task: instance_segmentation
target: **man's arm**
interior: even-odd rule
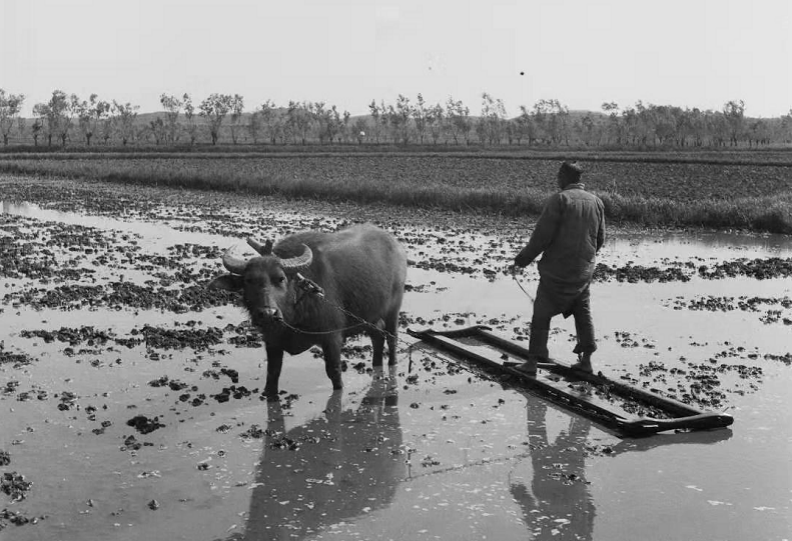
[[[518,267],[524,267],[528,265],[546,249],[550,245],[554,238],[559,226],[563,212],[563,200],[560,194],[554,194],[548,201],[539,219],[527,245],[515,258],[515,265]]]
[[[604,205],[600,200],[598,203],[598,208],[600,217],[599,226],[597,237],[597,253],[605,242],[606,233],[605,232],[605,218]]]

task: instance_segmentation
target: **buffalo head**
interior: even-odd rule
[[[302,253],[293,257],[281,258],[272,251],[272,242],[268,241],[263,245],[249,238],[248,243],[259,255],[248,260],[237,258],[226,251],[222,257],[223,264],[230,273],[219,277],[210,282],[209,287],[241,292],[244,304],[250,315],[252,322],[264,331],[284,320],[290,321],[296,298],[295,283],[294,278],[297,272],[310,266],[313,258],[313,253],[310,247],[304,244]]]

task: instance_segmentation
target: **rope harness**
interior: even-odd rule
[[[525,295],[527,297],[533,302],[535,302],[535,298],[524,288],[517,277],[516,271],[513,270],[511,274],[513,279]]]
[[[413,348],[417,342],[406,342],[400,337],[367,321],[353,313],[327,299],[323,288],[311,280],[305,277],[298,272],[295,276],[297,286],[305,293],[296,302],[300,302],[305,295],[311,295],[316,297],[359,323],[333,330],[327,331],[308,331],[294,327],[285,321],[281,320],[280,324],[294,332],[312,336],[323,335],[327,335],[352,329],[361,326],[367,327],[385,336],[393,339],[405,347],[396,353],[402,353],[406,351],[411,353]],[[532,302],[536,299],[525,289],[518,279],[515,272],[513,270],[512,277],[522,291]],[[442,356],[428,349],[426,353],[440,360],[445,360]],[[412,372],[412,358],[410,358],[410,365],[408,372]]]
[[[311,295],[316,297],[337,309],[346,315],[358,320],[363,324],[373,328],[385,334],[389,334],[352,313],[326,299],[325,293],[323,288],[311,280],[305,277],[298,272],[295,277],[297,287],[305,293],[297,299],[298,305],[306,295]],[[359,326],[359,324],[352,325],[334,330],[326,331],[308,331],[297,328],[293,326],[281,319],[280,324],[289,329],[295,332],[308,335],[327,335],[352,329]]]
[[[352,329],[362,325],[370,328],[386,336],[403,342],[399,337],[394,335],[386,330],[374,325],[353,313],[327,299],[323,288],[310,279],[305,277],[298,272],[295,276],[297,287],[306,293],[297,300],[299,304],[306,294],[314,296],[360,323],[337,329],[328,331],[308,331],[297,328],[282,320],[279,322],[285,327],[295,332],[310,335],[327,335]],[[535,303],[535,298],[525,289],[519,280],[514,269],[511,274],[512,278],[526,297]],[[412,346],[411,342],[408,346]]]

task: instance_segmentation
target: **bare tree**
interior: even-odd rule
[[[258,112],[261,123],[261,128],[264,132],[264,138],[269,139],[272,144],[276,144],[276,128],[274,124],[275,118],[275,104],[269,99],[262,103]]]
[[[368,107],[373,121],[373,125],[371,128],[376,143],[379,143],[380,127],[380,116],[382,112],[375,100],[372,100]]]
[[[33,113],[36,118],[35,124],[37,129],[34,128],[34,145],[37,146],[38,142],[38,136],[41,132],[47,139],[49,147],[52,143],[53,129],[53,118],[50,112],[48,104],[44,103],[36,103],[33,108]]]
[[[164,93],[160,95],[160,102],[165,111],[167,137],[172,144],[178,140],[178,132],[179,128],[178,123],[178,118],[184,104],[184,101],[175,96]]]
[[[238,139],[238,133],[239,123],[244,110],[244,102],[243,97],[236,93],[230,100],[230,121],[229,125],[233,144],[237,145]]]
[[[781,136],[782,140],[786,142],[792,141],[792,107],[787,114],[781,117],[781,122],[780,126]]]
[[[8,145],[10,134],[14,126],[15,122],[19,117],[25,96],[21,94],[7,94],[5,90],[0,87],[0,132],[2,133],[4,146]]]
[[[516,127],[516,136],[519,143],[523,138],[527,138],[529,146],[533,144],[536,138],[536,132],[534,122],[531,114],[529,110],[526,106],[522,105],[520,108],[521,114],[515,119]]]
[[[298,141],[304,145],[306,144],[314,114],[312,113],[313,105],[307,102],[302,103],[294,101],[290,101],[287,108],[287,118],[285,127],[287,136],[290,134],[294,142]]]
[[[469,134],[472,129],[472,121],[469,115],[470,112],[468,107],[464,105],[462,101],[455,101],[450,96],[446,104],[446,118],[450,128],[455,144],[460,144],[460,138],[464,140],[465,144],[469,144]]]
[[[313,104],[312,110],[318,129],[318,135],[320,143],[333,143],[336,137],[341,133],[342,127],[341,117],[335,105],[328,109],[325,108],[324,102],[317,102]]]
[[[75,95],[72,105],[78,120],[78,125],[86,141],[86,145],[90,146],[92,137],[96,134],[102,121],[110,114],[110,103],[98,99],[97,94],[92,94],[88,100],[79,101]]]
[[[352,129],[354,133],[354,136],[359,144],[362,144],[365,139],[367,135],[366,132],[369,128],[365,118],[363,117],[357,117],[354,122]]]
[[[738,139],[742,136],[744,128],[744,120],[745,104],[743,100],[732,100],[724,104],[722,111],[727,121],[729,128],[730,145],[734,146],[738,146]]]
[[[560,103],[558,99],[540,99],[534,106],[532,114],[535,123],[539,130],[544,136],[545,142],[550,142],[554,144],[559,144],[561,140],[566,140],[568,145],[568,119],[569,115],[568,108]]]
[[[24,140],[27,123],[26,119],[20,115],[17,119],[17,129],[20,140],[22,141]]]
[[[395,106],[391,105],[388,108],[388,119],[393,131],[393,137],[395,142],[400,142],[405,145],[409,143],[410,136],[409,133],[409,125],[410,119],[413,114],[413,108],[410,104],[410,100],[406,96],[399,94]]]
[[[129,140],[135,137],[135,121],[138,114],[139,106],[128,103],[122,105],[113,100],[113,112],[115,116],[115,121],[118,133],[123,145],[126,146]]]
[[[151,135],[154,139],[156,145],[160,145],[164,141],[168,140],[169,136],[169,128],[166,123],[161,117],[157,117],[156,119],[149,122],[147,131],[147,135]]]
[[[477,124],[477,130],[479,134],[479,138],[482,143],[499,144],[502,140],[506,115],[505,107],[502,100],[494,98],[487,93],[482,93],[482,105],[481,116]]]
[[[41,118],[36,118],[36,119],[31,127],[31,133],[34,140],[34,146],[38,146],[38,139],[44,127],[44,124]],[[34,114],[41,114],[36,112],[36,107],[34,107]]]
[[[412,115],[416,131],[418,135],[419,144],[423,144],[427,126],[427,117],[429,113],[426,103],[421,93],[417,94],[416,104],[412,110]]]
[[[340,126],[341,132],[341,136],[344,142],[350,142],[351,128],[351,114],[348,110],[344,110]]]
[[[208,119],[210,136],[213,144],[215,146],[219,138],[221,126],[225,117],[232,109],[234,99],[231,95],[225,94],[212,93],[210,96],[203,100],[199,106],[200,114]]]
[[[185,118],[187,121],[187,132],[190,139],[190,144],[194,145],[197,139],[197,127],[195,123],[195,110],[191,96],[187,93],[183,94],[184,114]]]
[[[262,126],[261,115],[260,111],[254,111],[250,114],[248,122],[245,126],[254,144],[258,144],[261,130]]]
[[[52,137],[57,136],[61,138],[64,146],[72,123],[71,103],[66,93],[60,90],[54,90],[50,99],[47,103],[40,103],[35,105],[33,111],[34,115],[37,116],[45,127],[45,136],[47,137],[48,145],[52,146]]]
[[[623,124],[619,106],[616,102],[604,102],[601,107],[604,113],[608,116],[608,120],[606,134],[606,142],[610,143],[614,141],[616,145],[621,145],[624,135],[624,124]]]
[[[61,140],[61,144],[64,148],[69,137],[69,136],[77,110],[76,106],[79,102],[79,99],[76,94],[72,94],[67,98],[65,94],[63,94],[63,106],[56,109],[59,113],[60,117],[58,124],[58,135]]]

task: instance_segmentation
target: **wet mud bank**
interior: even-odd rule
[[[789,457],[792,420],[787,386],[792,368],[792,242],[784,237],[671,231],[614,231],[600,258],[592,290],[599,349],[594,361],[605,374],[706,409],[729,411],[737,420],[732,429],[701,433],[665,434],[642,440],[621,439],[603,427],[520,389],[513,381],[499,381],[423,347],[411,348],[412,339],[402,332],[397,367],[373,370],[368,339],[349,340],[344,348],[344,391],[333,393],[316,349],[285,360],[279,401],[263,397],[266,358],[262,342],[232,294],[204,288],[221,271],[220,256],[230,245],[243,254],[244,238],[276,239],[312,227],[333,230],[358,221],[374,221],[393,232],[406,247],[411,261],[400,328],[448,328],[483,323],[511,340],[528,341],[532,296],[538,278],[534,267],[513,278],[507,267],[530,234],[532,222],[473,215],[267,199],[72,181],[0,177],[0,409],[0,539],[524,539],[636,539],[658,531],[657,538],[782,539],[792,528]],[[551,353],[563,361],[572,361],[574,324],[559,317],[552,322]],[[674,525],[663,519],[681,502],[686,510]],[[645,526],[625,525],[625,517],[641,512]]]

